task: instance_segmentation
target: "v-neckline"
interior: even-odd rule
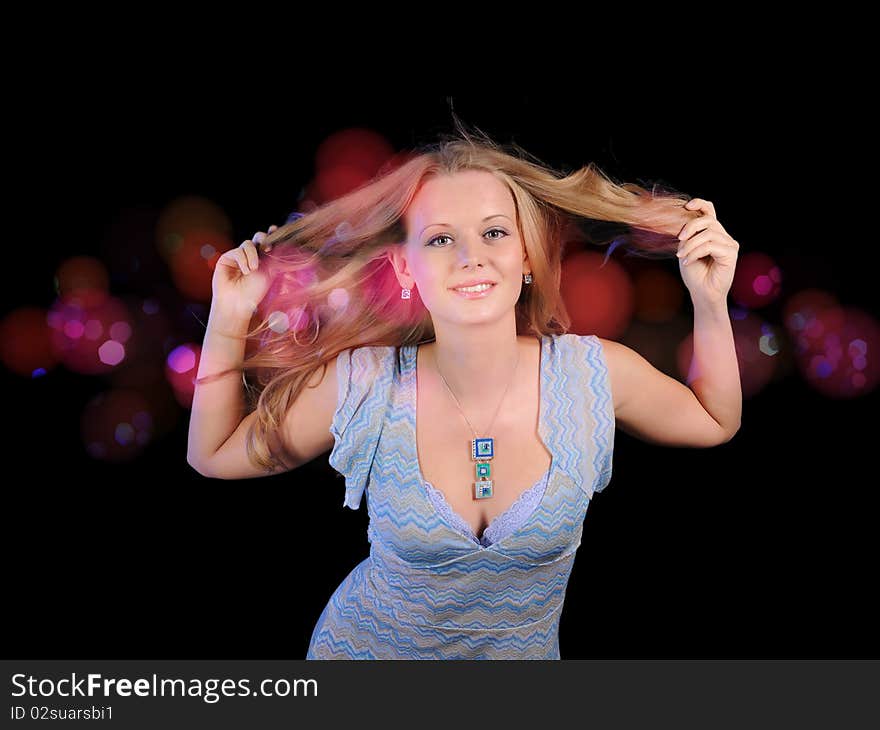
[[[479,549],[488,549],[519,533],[525,526],[540,507],[548,491],[556,463],[555,454],[545,441],[544,421],[546,373],[547,343],[545,334],[539,337],[539,390],[538,437],[551,456],[550,465],[538,480],[521,492],[513,502],[503,511],[490,520],[482,532],[482,536],[478,537],[468,521],[452,508],[444,492],[432,483],[428,482],[445,502],[450,513],[468,527],[469,536],[465,536],[446,517],[436,510],[424,486],[426,480],[421,468],[418,451],[417,431],[418,423],[418,345],[410,345],[410,376],[409,398],[412,416],[413,435],[412,444],[415,469],[422,492],[436,514],[443,520],[444,524],[456,533],[467,539]],[[545,480],[546,485],[538,502],[529,517],[514,530],[486,546],[481,542],[489,530],[512,510],[526,493]]]

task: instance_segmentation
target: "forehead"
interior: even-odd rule
[[[406,215],[416,223],[423,222],[446,221],[445,216],[457,213],[459,215],[472,212],[479,217],[493,213],[503,213],[513,217],[514,206],[512,196],[506,185],[491,173],[483,171],[465,171],[449,175],[436,176],[425,181],[410,205]]]

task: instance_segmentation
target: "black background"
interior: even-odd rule
[[[159,207],[185,192],[208,196],[230,213],[238,242],[286,218],[313,172],[313,154],[320,141],[338,129],[361,125],[381,132],[400,150],[451,129],[450,98],[457,114],[502,142],[514,141],[550,164],[572,167],[595,161],[618,179],[651,179],[714,202],[720,221],[742,246],[775,254],[786,276],[786,295],[810,286],[832,290],[844,304],[877,313],[875,235],[863,225],[873,192],[852,184],[850,172],[865,152],[856,122],[845,114],[817,113],[840,105],[792,91],[769,106],[739,99],[713,104],[704,97],[686,114],[675,104],[628,109],[590,106],[583,98],[549,93],[332,93],[297,104],[281,91],[272,98],[223,97],[200,86],[61,84],[50,101],[38,101],[8,153],[19,165],[6,263],[10,274],[2,313],[24,304],[48,307],[54,298],[52,277],[59,262],[74,253],[102,255],[101,238],[122,210],[132,206]],[[7,655],[34,658],[303,658],[317,617],[337,585],[367,553],[365,505],[358,513],[342,508],[343,483],[322,456],[288,475],[234,482],[204,479],[185,463],[188,415],[182,408],[176,428],[127,465],[104,464],[87,457],[78,434],[82,406],[111,381],[58,370],[33,381],[4,373],[8,425],[4,516]],[[744,403],[743,427],[731,443],[709,450],[660,448],[617,433],[612,484],[591,503],[559,630],[562,658],[649,656],[876,657],[876,477],[872,449],[877,398],[835,402],[819,395],[793,373]],[[198,323],[181,314],[175,322],[179,342],[202,339]],[[168,294],[168,281],[156,281],[156,290]],[[778,306],[766,315],[781,324]]]

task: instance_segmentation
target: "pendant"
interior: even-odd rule
[[[493,496],[493,482],[491,478],[491,466],[489,462],[494,456],[494,438],[478,438],[472,439],[471,456],[476,461],[475,468],[477,481],[474,482],[474,495],[476,499],[485,499]]]

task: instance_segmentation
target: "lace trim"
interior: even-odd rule
[[[435,509],[454,527],[465,536],[486,547],[493,544],[518,529],[533,512],[541,501],[549,473],[549,468],[535,484],[524,492],[502,513],[493,519],[483,532],[482,537],[478,538],[467,521],[451,508],[443,493],[426,480],[424,482]]]

